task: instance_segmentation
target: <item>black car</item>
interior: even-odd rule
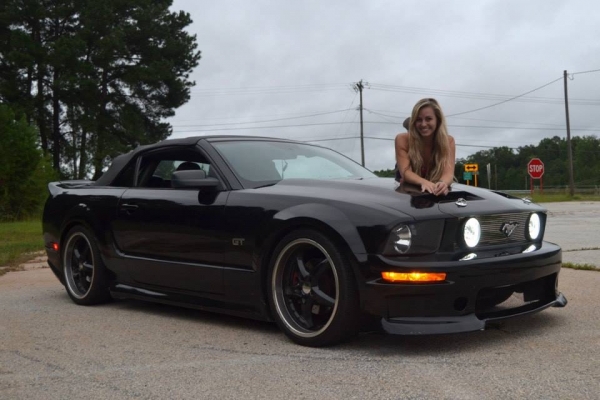
[[[311,346],[331,345],[356,335],[364,322],[376,320],[380,328],[389,333],[410,335],[460,332],[484,329],[487,322],[566,305],[566,299],[557,289],[562,254],[559,246],[543,241],[546,210],[526,199],[455,183],[447,196],[437,197],[377,176],[344,156],[326,148],[288,140],[233,136],[214,136],[167,140],[139,148],[115,158],[109,169],[96,181],[51,182],[43,218],[44,238],[50,266],[75,303],[88,306],[115,298],[140,299],[274,321],[295,343]]]

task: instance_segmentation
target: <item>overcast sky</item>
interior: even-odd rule
[[[359,96],[352,86],[362,79],[365,87],[363,91],[365,163],[370,170],[394,168],[393,140],[417,100],[424,97],[436,97],[448,118],[449,132],[456,138],[458,158],[495,146],[517,147],[536,143],[547,137],[566,137],[563,72],[575,73],[568,82],[572,136],[596,135],[600,134],[600,72],[586,72],[600,69],[600,2],[596,0],[410,1],[357,1],[175,0],[171,9],[189,12],[194,22],[187,30],[196,36],[202,57],[191,77],[196,83],[189,102],[178,110],[171,120],[174,138],[213,134],[255,135],[308,140],[336,139],[316,143],[336,150],[360,162]],[[542,88],[515,100],[505,101],[547,84]]]

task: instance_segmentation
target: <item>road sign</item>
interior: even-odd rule
[[[474,163],[470,163],[472,164],[464,164],[464,168],[465,172],[474,172],[478,171],[478,164]]]
[[[470,172],[463,172],[463,180],[465,181],[469,181],[473,179],[473,174]]]
[[[544,173],[544,165],[542,161],[538,158],[532,158],[527,165],[527,169],[528,173],[532,179],[541,179]]]

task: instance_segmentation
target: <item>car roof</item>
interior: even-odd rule
[[[183,138],[172,139],[168,139],[152,144],[139,146],[127,153],[115,157],[107,171],[99,178],[94,183],[94,185],[104,186],[112,183],[112,182],[122,170],[129,161],[140,152],[160,148],[172,146],[192,146],[196,144],[201,140],[206,140],[210,142],[250,140],[255,141],[276,141],[308,144],[301,142],[292,140],[269,137],[248,136],[238,135],[209,135],[207,136],[195,136]]]

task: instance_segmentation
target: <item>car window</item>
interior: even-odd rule
[[[348,178],[354,175],[349,171],[327,159],[317,156],[310,157],[300,156],[296,158],[288,160],[273,160],[275,167],[280,175],[281,179],[299,178],[328,179]]]
[[[210,168],[210,164],[198,162],[194,162],[182,160],[160,160],[154,171],[152,175],[164,179],[170,180],[172,173],[178,170],[187,169],[194,169],[203,170],[208,175]]]
[[[211,171],[211,165],[207,163],[198,161],[188,161],[190,160],[185,158],[171,159],[159,159],[153,158],[146,161],[143,166],[140,175],[140,181],[137,187],[154,188],[171,188],[171,177],[174,172],[184,170],[203,170],[206,174],[207,177]]]
[[[375,175],[352,160],[332,150],[307,144],[291,142],[239,140],[241,141],[232,141],[214,142],[213,145],[225,159],[245,187],[256,187],[286,179],[298,178],[311,179],[348,179],[375,178]]]
[[[152,188],[171,189],[171,175],[176,171],[196,169],[205,171],[206,176],[210,176],[218,179],[219,175],[213,167],[212,169],[208,158],[201,153],[201,150],[194,146],[155,150],[141,154],[129,161],[128,165],[121,171],[116,179],[111,186],[128,187]],[[137,169],[137,180],[136,177],[136,167]]]

